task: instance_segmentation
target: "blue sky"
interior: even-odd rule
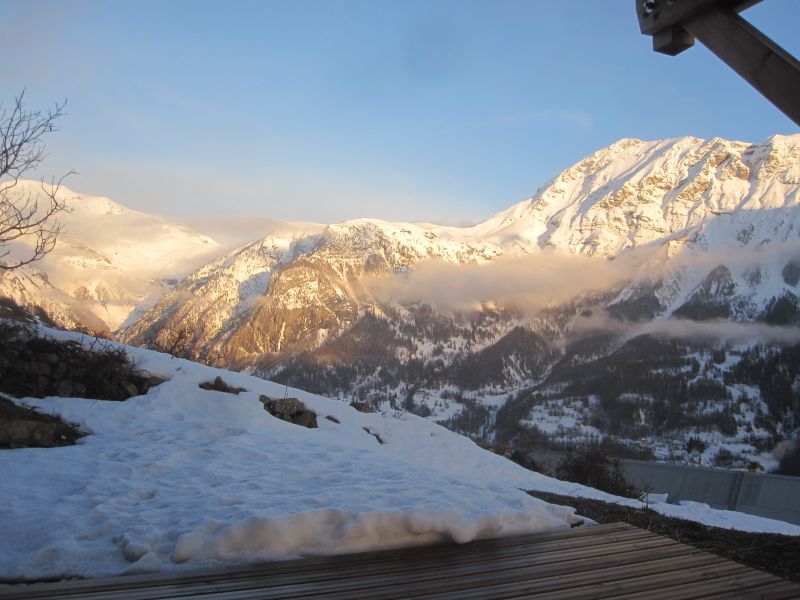
[[[700,44],[674,59],[654,53],[637,27],[632,0],[426,0],[299,0],[271,2],[0,0],[0,40],[15,51],[0,61],[0,100],[7,104],[24,87],[30,108],[42,108],[66,97],[68,114],[48,141],[44,176],[76,169],[68,184],[77,191],[108,196],[130,207],[172,217],[237,218],[255,216],[329,222],[362,216],[455,224],[476,222],[533,194],[541,184],[586,155],[624,136],[651,139],[689,135],[759,141],[775,133],[796,133],[798,128]],[[796,56],[800,54],[800,15],[795,0],[767,0],[744,15]]]

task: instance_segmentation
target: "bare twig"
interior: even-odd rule
[[[24,90],[16,99],[10,111],[0,104],[0,270],[12,270],[40,259],[52,250],[64,227],[53,217],[59,213],[69,210],[60,191],[64,180],[72,171],[57,180],[53,179],[48,183],[41,181],[41,193],[21,188],[17,190],[20,178],[30,171],[35,170],[45,158],[43,136],[57,130],[55,123],[64,113],[66,101],[46,111],[27,111],[24,106]],[[22,238],[32,239],[32,248],[21,258],[7,259],[11,252],[5,248],[8,243]]]

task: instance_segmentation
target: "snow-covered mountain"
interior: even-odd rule
[[[661,456],[713,464],[722,448],[734,448],[735,465],[776,463],[767,452],[799,427],[800,377],[788,346],[800,342],[797,286],[800,281],[800,136],[775,136],[759,144],[689,137],[653,142],[625,139],[592,154],[541,187],[535,195],[473,227],[461,228],[360,219],[294,235],[266,237],[196,271],[120,334],[126,340],[242,369],[329,395],[353,395],[381,407],[400,406],[481,438],[514,444],[543,437],[562,440],[610,435],[656,449]]]
[[[605,257],[615,256],[627,248],[653,243],[680,242],[694,235],[707,234],[703,248],[708,249],[726,243],[726,234],[736,234],[738,225],[759,227],[744,242],[784,239],[795,231],[790,220],[772,230],[768,225],[776,225],[796,210],[800,180],[800,136],[779,136],[775,135],[758,145],[715,138],[707,141],[691,137],[649,142],[633,139],[623,139],[595,153],[566,170],[542,187],[535,196],[497,215],[472,229],[470,234],[507,244],[511,239],[524,249],[552,247],[572,252]],[[752,211],[766,211],[761,218],[753,219]],[[723,214],[738,218],[718,220]],[[714,232],[724,235],[719,238],[710,235]]]
[[[560,439],[612,435],[658,447],[662,456],[686,457],[689,437],[703,441],[702,463],[714,462],[721,447],[739,443],[739,463],[775,461],[765,454],[799,427],[800,377],[792,348],[798,343],[800,264],[800,135],[772,137],[759,144],[687,137],[653,142],[625,139],[595,153],[548,181],[531,197],[471,228],[360,219],[327,226],[292,224],[202,265],[172,287],[164,286],[117,333],[122,340],[222,366],[230,366],[328,395],[353,395],[380,407],[401,406],[465,432],[504,443],[545,434]]]
[[[337,332],[352,323],[371,303],[360,280],[365,275],[399,272],[423,260],[434,258],[459,264],[488,261],[503,252],[499,246],[478,241],[458,241],[414,224],[400,224],[364,219],[329,226],[315,233],[293,232],[292,236],[271,235],[248,245],[194,272],[122,334],[124,338],[139,343],[156,342],[166,348],[185,331],[191,332],[189,340],[192,350],[232,362],[259,356],[267,352],[295,351],[314,347],[330,333]]]
[[[196,271],[122,334],[125,339],[140,343],[158,339],[167,344],[182,331],[191,330],[191,350],[231,362],[252,362],[265,354],[307,351],[350,325],[366,310],[374,312],[376,301],[363,284],[372,276],[405,273],[424,261],[434,260],[454,264],[487,264],[501,256],[533,256],[547,263],[562,254],[596,257],[600,274],[608,259],[641,253],[644,257],[622,275],[637,283],[617,290],[616,307],[625,313],[649,303],[651,317],[676,313],[694,317],[705,314],[751,321],[765,316],[771,302],[794,298],[800,252],[796,227],[800,222],[800,136],[774,137],[758,145],[715,139],[707,141],[689,137],[656,142],[625,139],[599,151],[558,175],[530,198],[470,229],[360,219],[330,226],[314,233],[266,237]],[[526,278],[526,262],[509,277]],[[480,299],[496,300],[491,289],[480,290]],[[556,275],[565,280],[571,273],[564,269]],[[484,273],[476,269],[472,273],[479,281]],[[429,301],[421,292],[416,300]]]
[[[219,244],[210,238],[151,215],[128,209],[107,198],[78,194],[63,186],[57,193],[58,200],[66,204],[68,210],[58,214],[56,218],[64,227],[54,250],[41,261],[10,272],[0,272],[0,295],[9,297],[24,307],[41,307],[56,324],[70,328],[88,328],[94,331],[112,331],[118,329],[138,309],[143,309],[154,295],[158,297],[187,273],[203,264],[220,252]],[[40,182],[21,180],[8,192],[10,196],[20,198],[28,195],[46,202]],[[24,255],[29,240],[23,239],[10,248],[12,257],[17,253]]]

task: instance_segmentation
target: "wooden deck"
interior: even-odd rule
[[[0,599],[111,599],[200,598],[204,600],[323,598],[344,600],[417,598],[436,599],[562,598],[567,599],[621,598],[674,599],[697,598],[766,598],[771,599],[800,598],[800,585],[764,573],[625,524],[619,523],[557,533],[478,541],[463,545],[451,544],[320,558],[304,559],[190,573],[145,575],[0,588]]]

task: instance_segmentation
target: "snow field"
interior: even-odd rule
[[[5,542],[0,550],[0,579],[82,576],[90,577],[160,570],[188,569],[316,554],[328,554],[453,540],[462,543],[476,538],[569,528],[577,519],[572,508],[551,505],[530,497],[524,489],[604,499],[638,507],[641,503],[530,472],[427,420],[401,412],[361,414],[342,401],[327,399],[242,374],[218,370],[142,349],[126,348],[139,367],[169,380],[145,394],[122,402],[66,398],[24,399],[24,403],[61,416],[90,432],[76,447],[0,451],[0,528]],[[654,505],[659,512],[720,526],[800,535],[800,526],[699,506]],[[258,396],[282,397],[285,393],[298,398],[318,415],[319,429],[307,429],[274,418],[264,410]],[[199,389],[198,384],[218,376],[247,391],[237,395]],[[54,337],[77,339],[80,335],[50,331]]]
[[[197,567],[324,553],[335,553],[452,540],[463,542],[479,537],[568,528],[573,510],[550,506],[518,490],[480,479],[493,469],[478,458],[506,461],[483,452],[469,441],[421,419],[403,414],[361,414],[342,402],[291,391],[318,414],[319,429],[311,430],[278,420],[264,411],[257,395],[284,396],[284,387],[254,378],[216,370],[148,351],[129,349],[139,366],[170,380],[146,394],[121,403],[71,398],[25,399],[25,404],[61,415],[92,433],[74,447],[12,450],[1,452],[0,526],[7,541],[0,553],[0,578],[25,578],[110,575],[131,572]],[[248,388],[239,396],[197,388],[220,373],[230,384]],[[467,459],[460,469],[447,468],[463,456]],[[380,435],[383,445],[363,428]]]

